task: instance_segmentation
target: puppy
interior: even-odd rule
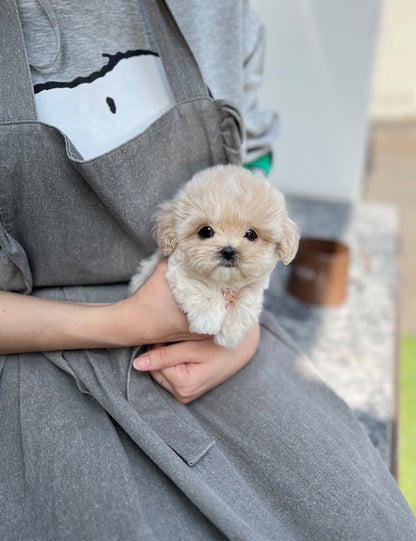
[[[164,257],[168,257],[167,281],[178,304],[187,316],[191,332],[213,335],[215,343],[228,348],[235,348],[258,319],[263,303],[263,292],[268,287],[270,274],[280,258],[287,265],[294,257],[298,247],[299,236],[297,227],[287,214],[283,195],[265,179],[237,166],[225,165],[207,169],[195,175],[179,192],[173,200],[162,204],[155,216],[154,234],[160,250],[142,262],[137,273],[132,277],[129,290],[133,292],[152,274],[157,265]]]

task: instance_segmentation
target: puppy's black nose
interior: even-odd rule
[[[236,258],[237,252],[237,250],[230,246],[227,246],[220,250],[220,252],[221,256],[227,261],[232,261]]]

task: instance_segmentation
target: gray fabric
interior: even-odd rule
[[[82,539],[119,540],[189,539],[284,540],[415,540],[416,521],[390,474],[346,405],[329,390],[269,314],[263,315],[260,348],[251,362],[235,376],[190,405],[182,405],[144,374],[131,369],[131,363],[140,348],[51,352],[0,357],[0,540],[48,541]],[[205,164],[238,159],[239,135],[234,111],[213,102],[207,97],[196,97],[176,107],[143,136],[98,159],[84,162],[78,158],[60,133],[31,119],[15,122],[4,113],[0,136],[3,148],[0,207],[4,231],[2,249],[25,275],[25,253],[36,283],[54,279],[59,287],[34,289],[33,295],[72,301],[113,302],[126,296],[126,284],[63,287],[66,280],[74,282],[93,273],[93,280],[122,279],[133,245],[143,254],[150,245],[146,212],[161,198],[169,196],[183,177]],[[131,179],[138,165],[150,176],[141,177],[140,198],[131,203],[135,188]],[[12,99],[30,114],[30,100],[24,92]],[[187,163],[189,143],[199,152],[196,163]],[[160,6],[165,17],[170,18],[163,1],[146,0],[146,5]],[[176,142],[171,134],[180,123],[184,126]],[[192,81],[175,86],[182,93]],[[2,95],[1,112],[10,98]],[[174,21],[168,21],[169,31],[175,33]],[[156,153],[160,146],[170,159]],[[111,273],[105,274],[101,266],[110,266]],[[198,130],[205,125],[205,139]],[[191,59],[189,70],[196,70]]]
[[[416,521],[378,455],[344,403],[325,386],[308,361],[287,338],[269,314],[264,313],[261,346],[254,359],[239,374],[189,406],[181,405],[147,376],[130,370],[135,350],[68,352],[9,356],[2,371],[0,413],[3,430],[1,482],[5,517],[0,524],[2,540],[109,539],[220,539],[261,540],[280,539],[331,540],[335,539],[414,540]],[[116,300],[113,287],[73,289],[48,291],[47,296],[77,300]],[[83,381],[81,393],[76,380]]]
[[[0,122],[15,121],[25,120],[29,118],[36,118],[36,109],[34,100],[19,100],[16,94],[17,87],[23,96],[32,94],[32,87],[29,66],[26,60],[26,53],[23,35],[20,25],[16,25],[15,22],[18,16],[17,7],[14,2],[2,2],[1,9],[1,19],[2,27],[0,30],[0,72],[1,76],[0,95],[2,103],[6,101],[7,107],[2,107],[0,114]],[[9,23],[12,24],[12,28],[7,27]],[[19,69],[15,69],[18,65]]]
[[[276,137],[278,126],[277,117],[274,111],[261,109],[257,101],[257,94],[263,78],[263,64],[266,41],[264,27],[247,0],[225,0],[210,2],[203,0],[194,0],[188,2],[181,0],[168,0],[169,5],[199,65],[204,78],[213,95],[218,99],[228,99],[243,115],[245,127],[245,136],[243,144],[243,159],[244,163],[254,160],[270,151],[272,143]]]
[[[11,290],[25,293],[29,293],[32,288],[32,281],[31,274],[26,255],[21,245],[8,235],[0,220],[0,290]]]
[[[245,134],[242,151],[244,162],[252,161],[270,151],[277,132],[277,120],[275,112],[260,109],[256,98],[262,75],[265,44],[264,27],[246,0],[234,0],[225,7],[217,2],[169,0],[168,3],[196,59],[211,93],[215,98],[228,100],[242,113],[245,123]],[[31,70],[34,84],[44,83],[52,78],[57,81],[69,81],[83,73],[88,74],[105,64],[101,55],[103,50],[112,53],[130,48],[133,42],[137,48],[153,47],[151,36],[146,39],[146,28],[140,15],[139,2],[131,0],[121,2],[90,0],[77,7],[79,13],[76,22],[70,12],[71,0],[62,0],[52,3],[62,29],[61,36],[67,55],[59,57],[49,70]],[[36,0],[19,0],[22,23],[29,49],[29,63],[42,64],[50,61],[56,49],[56,38],[48,18]],[[90,33],[95,32],[91,49]],[[98,16],[100,22],[94,23]],[[92,66],[91,58],[95,59]]]
[[[168,12],[159,15],[153,2],[148,2],[149,22],[153,25],[162,61],[170,78],[170,85],[179,102],[143,133],[96,159],[82,161],[68,138],[57,129],[37,121],[33,111],[33,90],[26,88],[19,94],[10,91],[4,94],[0,117],[4,122],[1,135],[0,158],[2,169],[0,180],[0,220],[7,235],[24,248],[32,275],[22,268],[23,280],[36,286],[106,283],[127,281],[136,268],[140,258],[150,254],[154,247],[151,231],[151,217],[158,202],[173,196],[181,185],[199,170],[214,164],[240,161],[241,131],[239,113],[230,105],[210,98],[194,59]],[[24,51],[19,21],[16,10],[1,28],[0,49],[12,57],[15,70],[27,72],[27,61]],[[18,100],[28,116],[19,122],[9,121],[9,109]],[[3,260],[12,258],[8,244],[2,244]],[[165,138],[166,133],[188,135]],[[9,64],[4,62],[4,71],[8,72]]]
[[[111,0],[90,0],[77,4],[75,11],[72,0],[51,1],[51,5],[60,30],[61,46],[57,60],[48,68],[36,68],[31,70],[33,85],[39,85],[52,80],[56,82],[69,82],[80,76],[85,77],[103,67],[109,60],[102,55],[137,49],[151,49],[147,27],[141,14],[140,3],[136,0],[115,1]],[[48,64],[56,53],[57,42],[54,30],[48,15],[37,0],[17,0],[30,66]]]

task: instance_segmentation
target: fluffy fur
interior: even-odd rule
[[[166,277],[175,299],[187,316],[191,332],[215,335],[215,342],[224,347],[235,348],[258,319],[263,303],[263,291],[268,286],[270,274],[280,258],[287,265],[294,257],[298,247],[299,236],[297,227],[287,214],[283,195],[265,179],[237,166],[227,165],[207,169],[195,175],[171,201],[162,204],[155,216],[154,234],[160,250],[143,262],[130,282],[130,292],[134,291],[150,276],[157,265],[164,257],[168,257],[168,269]],[[225,297],[232,292],[235,298],[226,308]]]

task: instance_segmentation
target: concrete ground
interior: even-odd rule
[[[400,218],[400,232],[398,261],[400,272],[400,291],[399,296],[400,332],[406,332],[416,335],[416,123],[405,122],[401,123],[377,123],[372,125],[370,133],[368,160],[368,167],[363,189],[363,199],[367,201],[384,203],[393,205],[398,209]]]

